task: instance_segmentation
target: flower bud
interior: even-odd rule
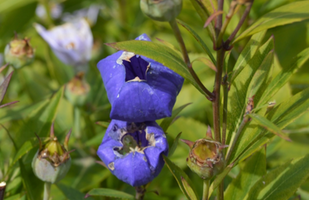
[[[214,176],[221,172],[224,167],[224,162],[223,158],[222,149],[226,146],[222,146],[221,143],[215,141],[208,135],[207,134],[206,138],[197,140],[196,142],[192,142],[187,140],[181,140],[184,142],[190,147],[190,152],[188,158],[186,159],[188,167],[194,172],[199,175],[202,179],[210,179]],[[208,131],[209,132],[210,128]]]
[[[29,64],[33,61],[34,57],[34,50],[29,43],[30,39],[27,38],[23,39],[19,39],[16,37],[6,46],[5,51],[5,60],[6,62],[11,64],[15,68],[17,69],[24,66]]]
[[[68,149],[68,142],[71,132],[71,130],[66,136],[64,145],[60,144],[56,136],[54,136],[53,125],[52,125],[49,139],[43,144],[42,143],[39,137],[38,138],[40,143],[40,147],[33,159],[32,163],[32,167],[35,175],[40,179],[45,182],[55,183],[61,180],[67,173],[69,169],[71,164],[71,160]]]
[[[75,76],[66,86],[65,93],[66,98],[75,106],[80,106],[84,105],[88,96],[90,89],[90,87],[88,83],[83,79],[84,74],[85,73],[81,72]]]
[[[140,3],[141,9],[145,15],[146,15],[154,20],[161,21],[170,21],[176,18],[179,14],[182,8],[182,0],[141,0]]]

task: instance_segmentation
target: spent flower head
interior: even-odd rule
[[[187,162],[188,167],[194,172],[204,179],[210,179],[214,176],[221,172],[224,167],[224,160],[222,152],[222,149],[226,147],[222,145],[218,142],[213,140],[210,127],[208,127],[206,138],[200,139],[194,142],[187,140],[181,140],[185,143],[190,147],[190,151],[189,155],[186,160]]]
[[[5,60],[6,62],[11,64],[13,67],[17,69],[29,64],[33,61],[34,57],[34,50],[30,44],[30,40],[29,38],[19,39],[16,34],[14,39],[8,44],[6,45],[5,50]]]
[[[102,142],[97,152],[98,155],[112,173],[119,179],[133,186],[141,186],[146,184],[153,180],[160,172],[164,164],[164,162],[161,154],[168,155],[168,144],[164,133],[160,126],[155,122],[131,123],[124,121],[116,120],[112,120],[106,132]]]
[[[38,137],[40,144],[39,149],[35,155],[32,162],[32,166],[34,174],[40,179],[45,182],[55,183],[61,180],[67,173],[70,167],[71,163],[71,159],[69,153],[73,152],[68,150],[68,143],[71,132],[71,130],[67,135],[65,139],[64,145],[60,144],[57,138],[54,134],[54,124],[52,124],[51,129],[50,136],[46,142],[42,142],[40,138]]]
[[[153,121],[162,118],[170,116],[178,94],[180,92],[184,79],[179,75],[158,62],[143,56],[135,55],[134,53],[122,51],[118,51],[118,52],[101,60],[97,65],[98,69],[99,69],[104,83],[108,98],[112,106],[110,118],[132,122]],[[147,35],[143,34],[136,39],[139,40],[143,40],[150,41]]]
[[[90,86],[86,81],[84,78],[84,74],[85,73],[81,72],[74,77],[70,80],[70,82],[66,84],[65,93],[66,98],[67,98],[72,105],[77,106],[83,106],[85,103],[87,98],[90,91]]]

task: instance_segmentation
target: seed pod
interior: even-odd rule
[[[222,149],[226,147],[220,144],[222,143],[217,142],[212,139],[211,134],[210,127],[207,132],[207,134],[206,138],[197,140],[196,142],[192,142],[187,140],[181,140],[184,142],[190,147],[190,152],[188,158],[186,159],[188,167],[194,172],[199,175],[202,179],[210,179],[214,176],[221,172],[224,167],[224,160],[222,152]]]
[[[75,106],[83,106],[85,103],[87,98],[90,91],[90,85],[86,82],[84,78],[83,79],[84,74],[85,73],[81,72],[75,76],[66,86],[65,93],[66,98]]]
[[[170,21],[176,18],[179,14],[182,8],[182,0],[141,0],[140,3],[141,9],[145,15],[149,17],[154,20],[161,21]]]
[[[34,50],[29,43],[30,39],[27,38],[23,39],[19,39],[16,37],[6,46],[5,51],[5,60],[6,62],[11,64],[13,67],[17,69],[29,64],[33,61],[34,57]]]
[[[54,129],[52,124],[50,137],[47,142],[46,141],[43,145],[39,137],[40,147],[35,155],[32,162],[32,167],[35,175],[40,179],[45,182],[55,183],[61,180],[67,173],[70,167],[71,163],[71,159],[69,153],[71,152],[67,150],[68,142],[71,131],[67,134],[64,145],[60,144],[58,140],[54,135],[53,129]]]

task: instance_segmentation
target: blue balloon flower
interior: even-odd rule
[[[112,173],[119,179],[133,186],[141,186],[146,184],[153,180],[160,172],[164,164],[164,161],[161,154],[168,155],[168,144],[164,132],[156,122],[130,123],[118,120],[112,120],[108,128],[101,144],[97,152],[98,155]]]
[[[97,65],[102,76],[109,100],[112,106],[110,118],[132,122],[153,121],[162,118],[171,116],[172,110],[176,100],[176,97],[180,91],[184,80],[181,76],[166,67],[160,63],[143,56],[135,55],[134,53],[122,51],[118,51],[118,52],[101,60]],[[135,39],[150,41],[147,35],[144,34]]]

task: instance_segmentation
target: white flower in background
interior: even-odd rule
[[[92,27],[95,23],[96,23],[99,12],[103,7],[98,5],[91,5],[90,7],[82,9],[76,11],[71,14],[72,13],[66,13],[63,15],[63,19],[65,22],[69,22],[75,19],[80,19],[85,18]]]
[[[82,66],[87,64],[91,57],[91,53],[93,42],[93,37],[90,28],[88,24],[85,19],[81,19],[76,21],[52,28],[51,30],[47,30],[39,24],[34,25],[36,29],[43,39],[48,43],[55,54],[60,60],[66,64],[76,67]]]
[[[48,3],[49,7],[51,16],[53,19],[57,19],[60,18],[60,17],[62,13],[63,9],[62,5],[55,2],[50,2]],[[43,5],[42,4],[38,4],[37,8],[36,9],[36,14],[39,18],[44,19],[48,16],[46,16],[46,11]]]

